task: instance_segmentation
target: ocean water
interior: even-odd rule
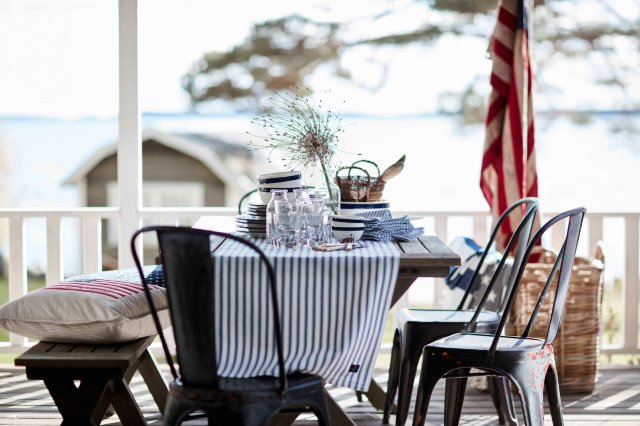
[[[385,196],[396,210],[486,210],[487,206],[478,186],[484,135],[483,125],[463,126],[456,116],[432,116],[399,118],[347,116],[343,121],[345,131],[341,137],[339,157],[342,164],[349,164],[359,159],[373,160],[384,170],[403,155],[407,157],[404,171],[386,184]],[[611,124],[614,117],[607,115],[594,116],[587,124],[577,124],[566,117],[554,118],[542,114],[537,120],[536,149],[542,211],[555,211],[582,205],[593,211],[640,211],[640,205],[640,153],[638,137],[612,131]],[[90,119],[71,121],[49,119],[9,118],[0,121],[0,136],[8,171],[0,177],[4,195],[4,207],[36,207],[47,208],[73,207],[79,205],[77,188],[63,184],[65,180],[97,150],[115,142],[117,137],[117,121]],[[144,115],[143,127],[166,131],[210,132],[239,141],[248,141],[247,131],[255,133],[260,131],[252,127],[249,116],[239,115],[229,116],[159,115]],[[43,224],[35,224],[29,234],[29,264],[34,268],[42,268],[45,251]],[[604,227],[618,233],[615,223]],[[7,243],[0,234],[0,248]],[[274,169],[265,160],[265,170]],[[67,270],[75,269],[76,265],[68,264]]]

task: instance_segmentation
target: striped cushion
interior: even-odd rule
[[[110,271],[73,277],[59,283],[34,291],[6,304],[0,308],[0,326],[13,333],[38,340],[71,343],[110,343],[127,341],[155,334],[155,328],[137,269]],[[144,268],[147,279],[152,286],[152,295],[163,325],[169,326],[168,304],[163,286],[163,276],[161,267],[151,266]]]

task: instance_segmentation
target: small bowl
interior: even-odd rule
[[[342,215],[351,216],[356,214],[374,211],[378,210],[389,209],[390,203],[386,201],[364,202],[346,202],[344,201],[340,203],[340,211]]]
[[[302,175],[300,171],[288,171],[286,172],[282,172],[262,174],[257,175],[257,180],[259,185],[269,185],[298,180],[301,181]]]
[[[364,222],[366,219],[362,217],[357,216],[353,216],[335,215],[332,219],[333,226],[344,228],[360,228],[364,226]]]
[[[358,241],[362,236],[364,231],[364,227],[356,228],[345,228],[332,226],[332,232],[335,238],[339,241],[341,241],[347,238],[353,238],[354,241]]]
[[[290,180],[280,182],[268,183],[259,183],[257,188],[270,189],[282,189],[297,188],[301,187],[302,179],[300,178],[295,178]]]
[[[259,187],[257,191],[259,195],[261,200],[264,204],[268,204],[271,199],[271,191],[274,189],[278,189],[287,190],[287,200],[293,203],[295,195],[293,191],[294,189],[298,189],[300,187],[292,188],[263,188]]]

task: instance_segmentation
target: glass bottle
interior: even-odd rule
[[[278,245],[277,230],[276,224],[275,222],[276,204],[277,201],[286,201],[286,190],[271,190],[271,198],[266,208],[266,237],[268,242],[274,245]]]
[[[303,188],[293,190],[294,194],[293,209],[295,216],[296,225],[299,231],[300,239],[303,244],[308,244],[306,224],[306,220],[309,214],[313,212],[313,207],[308,190]]]
[[[300,246],[300,229],[297,222],[297,216],[291,203],[286,198],[283,200],[275,200],[275,214],[274,219],[277,235],[277,245],[282,247],[293,248]]]

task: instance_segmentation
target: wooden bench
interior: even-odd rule
[[[27,378],[33,380],[43,380],[63,418],[62,425],[99,425],[112,404],[122,424],[135,426],[147,424],[129,388],[128,384],[136,371],[140,372],[150,391],[161,413],[164,412],[168,389],[155,361],[148,349],[155,336],[151,336],[126,343],[103,345],[67,344],[40,342],[15,359],[15,366],[25,366]],[[74,380],[79,381],[79,385],[74,384]]]

